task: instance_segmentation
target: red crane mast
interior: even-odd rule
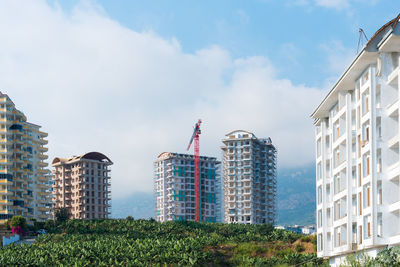
[[[198,222],[200,221],[200,215],[201,217],[200,210],[200,181],[199,176],[200,178],[199,171],[199,135],[201,134],[200,125],[202,122],[200,118],[196,124],[195,124],[193,133],[188,146],[187,149],[188,151],[194,139],[194,150],[195,172],[195,221]]]

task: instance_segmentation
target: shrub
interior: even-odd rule
[[[54,213],[56,223],[59,224],[64,222],[68,220],[71,216],[71,215],[68,209],[63,207],[64,208],[57,208],[55,211],[55,215]]]
[[[234,252],[235,254],[246,255],[256,256],[260,254],[266,253],[268,250],[267,248],[260,246],[262,245],[251,243],[242,243],[244,244],[239,244],[234,250]]]
[[[273,224],[262,224],[257,226],[259,234],[266,236],[271,234],[273,232],[274,228]]]
[[[373,261],[365,252],[361,251],[362,252],[355,253],[347,256],[346,259],[345,264],[340,266],[362,267],[367,266],[374,266]],[[387,265],[390,266],[396,266],[394,265]]]
[[[299,243],[295,245],[295,250],[300,253],[300,252],[304,252],[305,250],[305,248],[303,244],[301,243]]]
[[[293,253],[293,251],[289,248],[285,248],[287,249],[283,249],[276,252],[276,255],[280,258],[281,258],[289,254]]]
[[[45,227],[45,222],[40,222],[34,221],[33,229],[36,231],[40,229],[46,228]]]
[[[43,228],[47,230],[49,232],[54,232],[56,231],[55,226],[55,222],[52,220],[48,220],[44,222]]]
[[[303,242],[307,242],[305,243],[310,242],[312,241],[312,237],[309,235],[308,235],[301,237],[300,241],[301,240]]]
[[[17,234],[21,236],[25,235],[24,234],[24,232],[21,226],[17,226],[13,228],[12,227],[12,232],[13,234]]]

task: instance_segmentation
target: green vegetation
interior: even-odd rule
[[[13,216],[10,222],[10,227],[12,228],[21,227],[23,229],[27,228],[26,227],[26,219],[24,217],[20,216]]]
[[[66,208],[59,208],[55,209],[55,215],[54,213],[55,221],[58,223],[62,223],[67,221],[71,216],[71,215],[68,209]]]
[[[270,225],[248,225],[186,222],[175,222],[159,223],[153,220],[135,220],[128,218],[117,220],[93,220],[89,221],[75,220],[69,220],[60,224],[47,223],[43,224],[51,234],[39,236],[34,244],[18,246],[13,245],[0,249],[0,266],[57,266],[61,265],[66,266],[321,266],[325,264],[322,259],[316,257],[313,244],[314,238],[302,239],[302,235],[283,230],[276,230]]]
[[[374,258],[369,257],[366,253],[362,252],[353,254],[346,258],[347,263],[341,266],[345,267],[349,266],[350,267],[400,267],[400,246],[396,246],[398,247],[393,247],[382,251]]]

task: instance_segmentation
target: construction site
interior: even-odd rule
[[[159,222],[184,220],[200,222],[218,222],[251,224],[274,223],[276,219],[276,151],[270,138],[259,139],[251,132],[239,130],[228,133],[222,141],[223,145],[221,148],[223,156],[222,164],[214,157],[200,156],[200,146],[199,137],[201,133],[200,126],[203,121],[199,120],[195,125],[187,149],[188,151],[194,141],[194,155],[187,154],[164,152],[159,155],[154,163],[154,189],[155,217]]]

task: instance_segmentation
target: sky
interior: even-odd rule
[[[49,133],[49,162],[55,157],[66,157],[92,151],[102,152],[112,160],[112,198],[124,197],[138,191],[147,192],[153,191],[153,162],[162,151],[185,153],[196,119],[203,119],[200,149],[202,155],[221,157],[221,139],[230,131],[240,129],[251,131],[258,137],[270,137],[278,150],[278,169],[301,168],[314,162],[314,129],[310,115],[356,54],[360,27],[370,37],[378,28],[397,15],[400,10],[398,1],[382,0],[271,0],[168,1],[44,0],[10,0],[0,2],[0,90],[9,95],[19,109],[23,111],[30,122],[42,125],[42,130]]]

